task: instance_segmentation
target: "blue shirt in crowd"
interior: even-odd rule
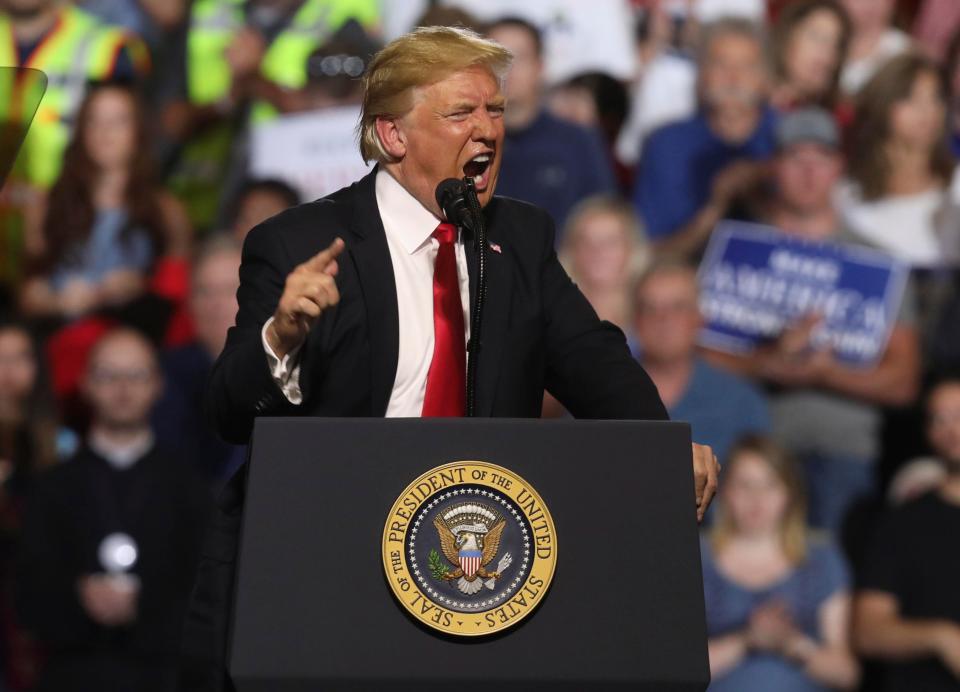
[[[611,161],[598,133],[578,125],[560,119],[542,110],[535,120],[523,130],[507,130],[502,163],[497,185],[497,193],[537,205],[549,212],[558,227],[557,242],[569,211],[579,201],[593,195],[615,192],[615,182]]]
[[[126,210],[117,208],[101,210],[97,212],[90,235],[85,242],[70,249],[61,265],[56,267],[51,277],[51,283],[55,290],[62,290],[70,280],[81,279],[93,284],[100,283],[110,272],[122,270],[147,271],[153,259],[154,251],[150,236],[141,228],[132,228],[125,234],[128,224],[128,216]]]
[[[775,131],[776,115],[773,109],[766,108],[763,113],[756,129],[746,141],[738,145],[731,145],[718,138],[708,125],[706,117],[702,112],[689,119],[669,124],[653,132],[645,143],[637,174],[633,197],[635,205],[644,222],[649,238],[656,239],[668,236],[689,222],[709,199],[713,178],[726,166],[739,159],[763,160],[771,157],[775,150]]]
[[[740,437],[748,433],[767,433],[771,428],[771,421],[766,400],[760,391],[747,381],[733,374],[717,369],[699,358],[694,361],[693,373],[686,390],[681,397],[669,410],[670,419],[690,422],[692,431],[692,438],[699,443],[709,445],[723,463],[732,444]]]
[[[840,551],[832,544],[825,542],[811,542],[806,559],[780,580],[763,589],[749,589],[731,580],[719,571],[708,539],[701,539],[701,553],[708,636],[718,637],[747,628],[751,613],[759,607],[772,602],[784,603],[798,629],[816,641],[821,641],[818,618],[821,606],[833,595],[850,589],[850,576],[847,565]],[[828,689],[809,678],[800,665],[775,655],[751,653],[733,669],[720,676],[715,676],[707,692],[824,692]]]

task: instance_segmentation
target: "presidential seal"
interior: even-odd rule
[[[530,614],[543,599],[553,577],[558,546],[553,521],[543,500],[526,481],[506,468],[482,461],[459,461],[440,466],[423,474],[407,487],[390,510],[383,533],[382,554],[387,580],[400,604],[418,620],[436,630],[456,636],[474,636],[490,634],[511,627]]]

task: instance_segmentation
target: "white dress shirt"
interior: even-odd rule
[[[376,175],[375,184],[376,199],[385,232],[396,284],[399,331],[399,348],[396,374],[386,413],[386,417],[419,417],[422,411],[428,371],[433,357],[434,341],[433,310],[433,275],[439,242],[431,236],[441,221],[422,205],[382,167]],[[299,351],[295,350],[279,360],[267,342],[266,332],[272,318],[263,326],[262,339],[273,378],[291,403],[299,404],[303,401],[299,383]],[[455,250],[461,300],[464,315],[465,341],[469,339],[469,279],[466,256],[462,239],[457,239]]]

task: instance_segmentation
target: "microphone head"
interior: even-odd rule
[[[461,199],[465,191],[465,185],[461,180],[454,178],[449,178],[440,182],[437,186],[435,192],[435,198],[438,204],[450,220],[450,210],[459,197]]]
[[[440,182],[435,191],[435,197],[448,222],[472,231],[473,223],[471,218],[470,209],[465,198],[466,187],[460,179],[450,178]]]

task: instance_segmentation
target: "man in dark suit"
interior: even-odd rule
[[[206,408],[222,436],[235,443],[246,442],[257,415],[356,416],[464,416],[466,348],[475,283],[476,249],[449,224],[435,199],[436,186],[447,178],[473,177],[489,231],[487,294],[481,331],[476,410],[480,416],[539,417],[544,389],[550,391],[576,417],[617,419],[667,419],[656,388],[630,354],[620,330],[600,320],[559,264],[554,250],[554,226],[546,212],[517,201],[493,197],[502,152],[504,99],[499,88],[511,57],[503,47],[464,30],[433,27],[397,38],[374,58],[365,74],[360,139],[362,156],[379,164],[366,178],[322,200],[290,209],[252,230],[244,246],[237,322],[211,375]],[[195,592],[196,607],[187,634],[190,654],[214,651],[221,658],[243,489],[239,479],[227,486]],[[716,487],[717,464],[708,447],[694,447],[698,508],[702,515]],[[188,689],[218,689],[207,680]]]

